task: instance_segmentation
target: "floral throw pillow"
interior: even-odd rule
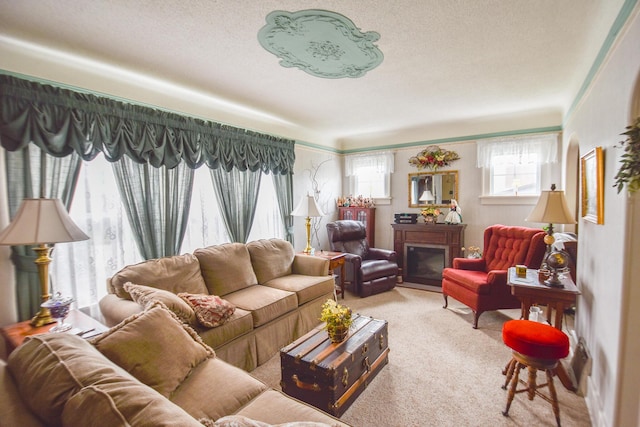
[[[200,294],[179,293],[178,296],[188,303],[193,309],[197,319],[200,324],[206,327],[212,328],[222,325],[232,316],[236,309],[234,305],[228,301],[214,295]]]

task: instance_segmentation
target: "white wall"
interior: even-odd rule
[[[636,5],[634,16],[630,17],[622,33],[580,104],[564,125],[564,146],[568,145],[570,140],[578,142],[581,156],[598,145],[604,148],[604,225],[598,225],[581,220],[579,224],[578,264],[578,285],[583,294],[579,297],[576,318],[576,332],[585,339],[593,360],[593,370],[588,382],[587,401],[594,426],[639,426],[637,405],[640,400],[640,366],[632,360],[638,357],[637,329],[640,324],[638,313],[639,296],[637,276],[630,275],[632,267],[638,272],[638,201],[634,205],[624,192],[619,195],[613,186],[622,150],[614,147],[624,138],[620,136],[630,122],[633,93],[640,69],[640,21]]]

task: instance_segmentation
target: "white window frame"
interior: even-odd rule
[[[557,162],[558,154],[558,133],[551,134],[529,135],[514,137],[496,138],[478,141],[477,166],[483,169],[482,197],[480,196],[482,204],[535,204],[542,189],[547,188],[552,180],[553,165]],[[517,157],[526,156],[533,153],[537,154],[538,160],[537,175],[536,179],[538,188],[536,193],[523,195],[514,193],[510,195],[497,195],[492,193],[492,185],[493,173],[492,160],[498,157],[506,155],[513,155]],[[519,164],[515,163],[514,166],[517,170]]]
[[[351,155],[345,156],[345,174],[348,180],[349,194],[356,196],[373,197],[377,205],[380,204],[390,203],[391,197],[391,186],[390,177],[394,170],[394,153],[386,151],[384,152],[372,153]],[[359,185],[359,179],[366,174],[372,173],[373,170],[382,175],[382,192],[379,194],[364,194],[358,189]]]

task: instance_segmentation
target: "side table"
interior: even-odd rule
[[[33,327],[30,320],[25,321],[3,327],[0,329],[0,333],[5,340],[7,357],[16,348],[23,343],[28,336],[46,333],[57,323],[53,323],[39,327]],[[108,327],[79,310],[72,309],[66,319],[66,322],[71,324],[73,328],[65,333],[74,333],[84,338],[88,338],[107,331]]]
[[[571,277],[567,276],[561,279],[564,288],[551,287],[539,282],[537,270],[527,269],[527,275],[523,278],[518,277],[514,267],[510,267],[508,271],[507,283],[511,286],[512,295],[516,296],[521,302],[521,317],[528,320],[530,307],[534,304],[547,306],[547,322],[556,328],[562,330],[562,323],[564,310],[576,302],[577,296],[581,294]],[[573,391],[577,390],[575,386],[561,363],[560,363],[556,369],[557,374],[562,383],[568,390]],[[556,310],[553,325],[551,322],[552,310]]]
[[[336,294],[340,294],[344,300],[345,286],[345,253],[339,252],[324,251],[314,252],[314,255],[308,255],[310,256],[314,256],[322,258],[329,260],[329,274],[332,275],[332,272],[339,267],[340,269],[340,277],[339,290],[336,290]]]

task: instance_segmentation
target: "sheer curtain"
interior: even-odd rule
[[[492,158],[506,155],[526,158],[531,155],[535,154],[539,164],[555,163],[557,161],[558,147],[558,134],[546,134],[544,135],[528,135],[516,137],[512,137],[494,138],[477,141],[477,167],[482,168],[490,168],[491,164]]]

